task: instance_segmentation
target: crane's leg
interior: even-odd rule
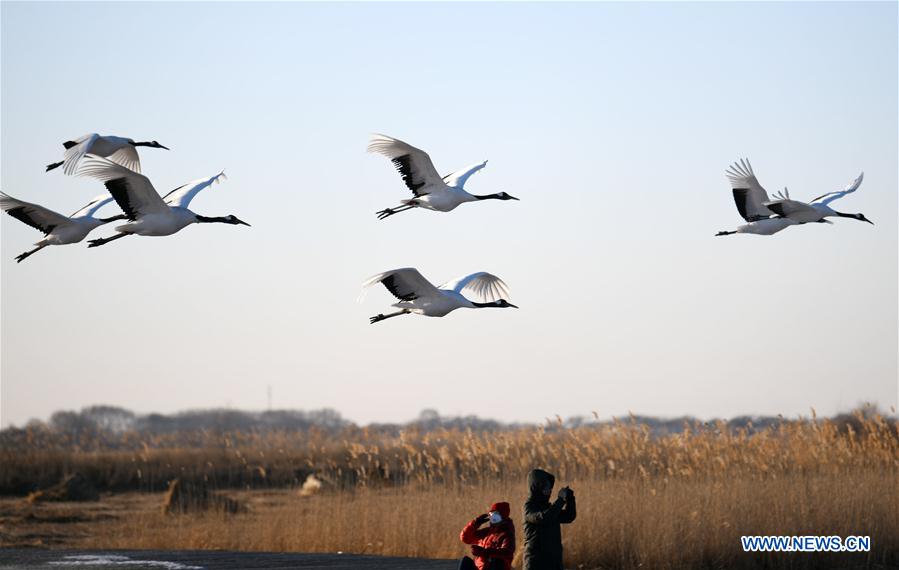
[[[59,161],[61,162],[52,163],[46,166],[46,172],[48,172],[63,165],[64,163],[63,161]]]
[[[730,235],[738,233],[735,231],[721,231],[714,235],[719,236]]]
[[[101,238],[97,239],[89,240],[88,248],[98,247],[107,243],[127,236],[132,234],[126,232],[122,232],[108,238]]]
[[[22,262],[26,258],[47,246],[45,245],[41,245],[29,251],[23,253],[19,255],[15,258],[18,263]]]
[[[378,219],[384,219],[388,217],[397,213],[405,211],[411,209],[415,207],[415,205],[404,205],[393,208],[388,208],[377,212]]]
[[[373,324],[389,318],[406,314],[412,312],[408,309],[404,309],[399,311],[385,315],[383,314],[379,314],[370,318],[370,324]]]

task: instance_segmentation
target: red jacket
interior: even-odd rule
[[[489,559],[497,559],[501,562],[503,570],[511,570],[515,549],[515,530],[512,521],[507,519],[496,525],[479,528],[478,520],[476,519],[468,523],[461,532],[460,537],[461,541],[466,544],[479,546],[485,550],[482,556],[474,555],[475,564],[479,570],[486,570]]]

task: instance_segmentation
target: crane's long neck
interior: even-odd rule
[[[470,195],[477,200],[498,199],[503,199],[502,195],[498,193],[493,193],[495,194],[481,195],[472,195],[474,194]]]
[[[864,215],[860,213],[856,214],[851,214],[839,212],[834,211],[835,215],[842,217],[851,218],[860,221],[866,222],[873,225],[874,224],[871,220],[867,219]]]
[[[486,303],[482,303],[470,301],[474,308],[491,308],[489,307],[497,308],[501,306],[499,305],[498,305],[494,302]]]
[[[228,217],[208,217],[195,214],[196,222],[199,223],[232,223]]]
[[[115,216],[104,218],[99,218],[98,221],[102,224],[110,223],[111,222],[121,220],[125,220],[129,218],[124,214],[120,214]]]
[[[148,147],[153,146],[154,146],[152,142],[148,141],[143,141],[145,142],[131,142],[130,144],[135,147],[142,146]]]

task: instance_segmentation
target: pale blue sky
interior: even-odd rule
[[[165,238],[128,238],[91,251],[83,244],[46,249],[18,266],[12,258],[41,236],[8,216],[2,216],[2,426],[100,402],[145,412],[221,406],[262,410],[271,384],[276,408],[332,407],[358,422],[406,420],[424,409],[535,422],[552,415],[641,413],[709,417],[753,413],[834,413],[866,401],[897,404],[897,4],[887,3],[412,4],[2,3],[2,191],[69,214],[104,189],[96,182],[42,171],[62,153],[61,142],[91,131],[159,141],[173,151],[143,150],[143,169],[161,192],[225,168],[230,180],[199,195],[191,208],[206,215],[236,214],[254,227],[202,226]],[[377,271],[413,265],[437,283],[474,271],[488,270],[506,279],[521,310],[459,311],[443,319],[405,317],[370,326],[366,318],[387,308],[393,299],[380,289],[356,305],[359,283]],[[876,226],[849,220],[790,229],[774,237],[712,235],[740,224],[724,174],[729,162],[749,156],[763,185],[805,199],[842,187],[864,169],[862,189],[837,203],[843,211],[864,213]],[[467,205],[448,215],[415,210],[379,223],[373,214],[408,194],[386,158],[364,153],[369,132],[385,132],[428,150],[441,173],[488,158],[488,168],[467,183],[473,193],[508,191],[522,201]]]

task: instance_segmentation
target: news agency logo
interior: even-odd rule
[[[844,538],[837,536],[741,536],[741,541],[744,552],[870,552],[870,536],[848,536]]]

